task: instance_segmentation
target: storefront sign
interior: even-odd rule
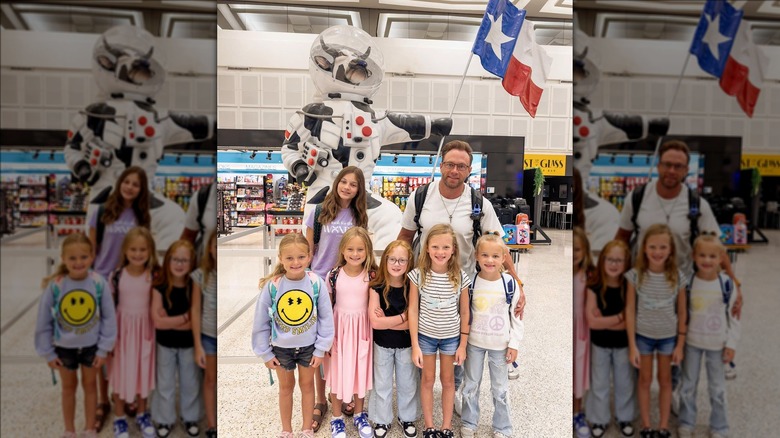
[[[566,155],[544,154],[524,154],[524,169],[527,169],[537,167],[542,169],[542,173],[546,176],[566,176]]]
[[[780,155],[762,154],[743,154],[741,158],[741,169],[756,168],[758,169],[761,176],[780,176]]]

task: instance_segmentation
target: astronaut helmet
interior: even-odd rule
[[[592,52],[591,57],[587,57],[590,46],[590,37],[580,29],[576,27],[575,32],[573,56],[573,94],[577,99],[591,95],[598,85],[600,77],[600,70],[592,61]]]
[[[92,72],[101,91],[111,94],[116,93],[134,93],[149,97],[154,96],[161,88],[165,80],[166,73],[158,59],[153,57],[155,50],[153,36],[146,30],[135,26],[127,25],[119,25],[109,29],[99,37],[93,49],[92,64]]]
[[[350,93],[369,98],[377,92],[384,76],[384,60],[381,52],[367,33],[360,28],[344,25],[337,25],[327,29],[316,37],[310,49],[309,68],[310,74],[316,87],[322,95],[326,96],[330,93]]]

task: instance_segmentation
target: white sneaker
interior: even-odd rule
[[[732,380],[736,378],[737,376],[737,372],[735,367],[735,363],[733,361],[724,365],[725,377],[728,380]]]
[[[508,364],[508,378],[509,380],[513,380],[518,379],[520,375],[519,368],[515,368],[512,364]]]
[[[475,435],[475,431],[464,426],[462,426],[460,431],[461,433],[461,437],[464,438],[473,438],[477,435]]]
[[[711,434],[711,438],[728,438],[728,435],[716,432],[713,431]]]
[[[675,415],[675,416],[679,416],[678,415],[680,404],[680,386],[682,385],[678,385],[677,388],[674,389],[672,393],[671,408],[671,413]]]
[[[497,431],[493,431],[493,438],[511,438],[511,436],[504,435],[503,433]]]
[[[680,426],[678,429],[678,437],[681,438],[692,438],[693,436],[693,429],[685,426]]]
[[[457,390],[456,389],[454,404],[454,412],[457,416],[461,416],[462,406],[462,387]]]

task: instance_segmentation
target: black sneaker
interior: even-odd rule
[[[388,425],[380,424],[375,424],[374,427],[374,437],[377,438],[383,438],[387,436],[389,427]]]
[[[205,434],[206,438],[217,438],[217,429],[215,428],[210,428],[205,431]]]
[[[635,432],[635,430],[631,422],[619,422],[619,427],[623,436],[628,437],[633,437]]]
[[[416,426],[414,422],[405,422],[398,418],[397,419],[398,424],[400,425],[405,437],[409,438],[413,438],[417,437],[417,431]]]
[[[666,429],[662,429],[656,432],[656,437],[659,438],[671,438],[671,436],[672,436],[670,431]]]
[[[423,431],[423,438],[439,438],[440,434],[441,433],[437,430],[433,428],[428,428]]]
[[[448,429],[444,429],[439,433],[439,437],[446,438],[454,438],[454,434],[453,434],[452,430]]]
[[[185,425],[185,429],[188,435],[192,437],[198,437],[200,432],[199,428],[198,423],[194,422],[185,422],[184,425]]]
[[[160,438],[167,438],[170,436],[171,432],[172,426],[167,424],[158,424],[157,427],[157,437]]]
[[[606,429],[606,425],[598,424],[592,424],[591,427],[591,434],[592,438],[601,438],[604,436]]]
[[[652,429],[647,428],[640,430],[640,438],[655,438],[656,436],[656,431]]]

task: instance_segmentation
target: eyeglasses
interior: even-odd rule
[[[396,264],[402,266],[406,265],[409,261],[407,259],[399,258],[389,257],[387,258],[388,264]]]
[[[458,164],[450,162],[442,162],[441,164],[441,168],[446,171],[451,171],[456,168],[457,168],[458,171],[463,172],[469,170],[470,166],[463,164]]]
[[[622,264],[626,261],[623,259],[618,259],[610,258],[606,258],[605,261],[606,263],[611,264]]]
[[[684,170],[687,166],[687,164],[675,163],[665,162],[661,162],[659,163],[660,167],[667,169],[673,169],[679,171]]]
[[[171,258],[172,262],[178,264],[188,264],[190,263],[190,259],[185,259],[175,258]]]

